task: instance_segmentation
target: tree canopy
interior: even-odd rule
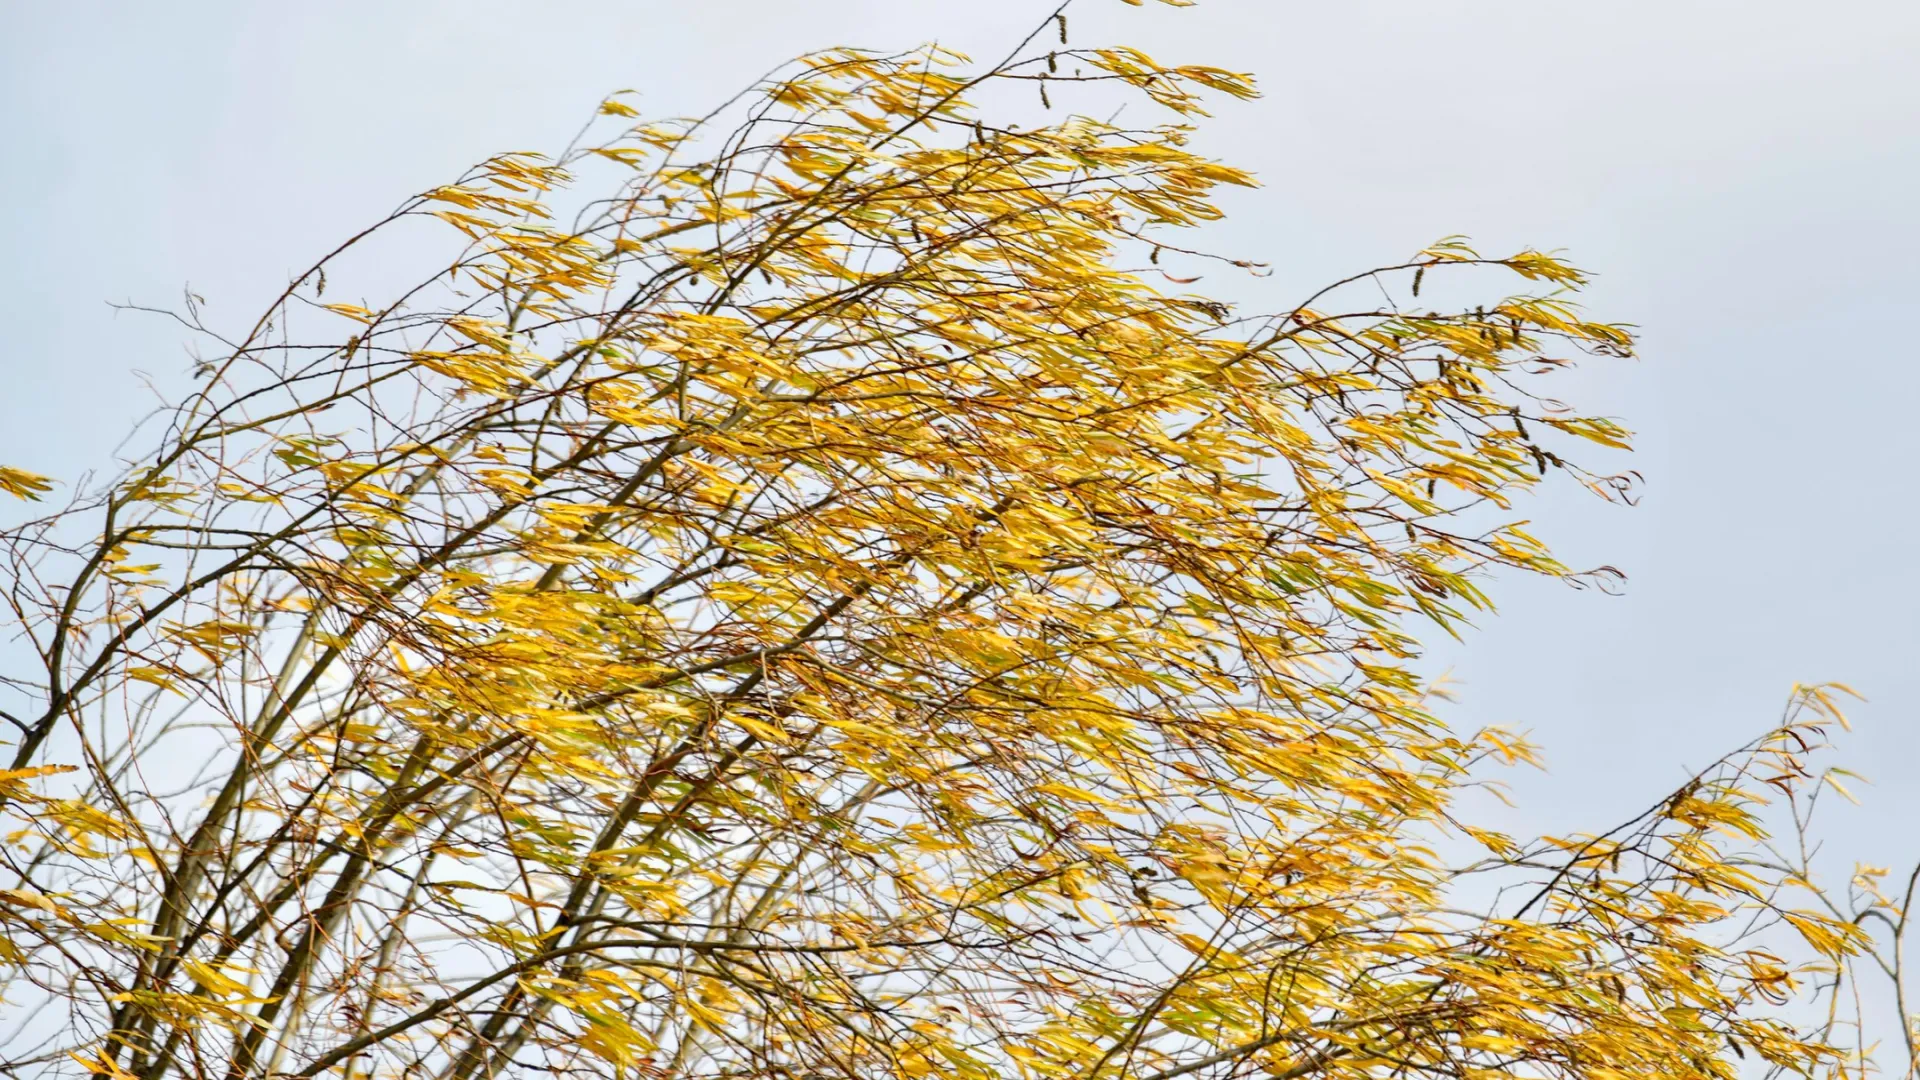
[[[10,622],[0,954],[8,1073],[112,1078],[565,1075],[824,1078],[1539,1077],[1735,1077],[1744,1059],[1803,1076],[1849,1066],[1781,1009],[1802,977],[1775,941],[1784,930],[1829,968],[1854,946],[1853,924],[1780,902],[1785,873],[1741,858],[1762,838],[1761,793],[1800,785],[1835,702],[1811,688],[1783,726],[1611,832],[1560,840],[1509,836],[1468,820],[1493,762],[1531,760],[1524,740],[1445,726],[1417,675],[1418,637],[1486,610],[1485,574],[1502,569],[1581,581],[1513,516],[1512,500],[1550,479],[1625,498],[1630,480],[1581,467],[1581,450],[1625,449],[1626,430],[1545,396],[1558,372],[1584,356],[1630,356],[1632,336],[1571,302],[1585,275],[1552,253],[1483,256],[1458,239],[1266,307],[1258,263],[1206,255],[1191,238],[1250,177],[1191,148],[1207,99],[1254,95],[1248,76],[1072,43],[1062,14],[996,64],[935,49],[810,54],[701,121],[646,121],[619,95],[564,154],[507,153],[410,200],[302,273],[250,328],[224,336],[182,312],[207,344],[197,386],[126,473],[2,534]],[[1165,121],[1131,126],[1074,109],[1143,96]],[[413,286],[361,295],[425,246],[436,260]],[[998,120],[1007,89],[1040,99],[1046,124]],[[1200,270],[1246,277],[1233,297],[1186,291]],[[48,481],[7,468],[0,488],[38,499]]]

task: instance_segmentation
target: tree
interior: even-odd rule
[[[1824,690],[1777,731],[1610,834],[1527,842],[1461,820],[1489,760],[1530,757],[1511,735],[1453,733],[1427,708],[1411,619],[1449,631],[1488,605],[1481,576],[1501,567],[1581,581],[1506,514],[1512,498],[1558,472],[1616,499],[1629,483],[1575,465],[1574,446],[1625,447],[1625,430],[1537,395],[1578,354],[1628,355],[1629,333],[1578,313],[1580,270],[1536,250],[1490,259],[1453,239],[1275,310],[1180,291],[1198,267],[1261,268],[1200,253],[1180,231],[1218,218],[1213,192],[1252,181],[1187,146],[1206,95],[1252,96],[1246,76],[1070,43],[1060,14],[1004,61],[977,69],[943,49],[813,54],[702,122],[642,123],[619,96],[600,106],[599,134],[553,159],[508,153],[411,200],[300,275],[249,330],[228,339],[181,313],[214,346],[156,446],[115,480],[7,533],[7,599],[34,666],[9,677],[5,940],[8,1074],[140,1077],[614,1075],[794,1077],[1556,1076],[1734,1076],[1736,1054],[1809,1075],[1840,1060],[1772,1009],[1796,978],[1757,938],[1786,921],[1831,964],[1852,945],[1847,924],[1778,904],[1779,874],[1743,867],[1763,782],[1792,787],[1832,710]],[[968,105],[1013,87],[1053,107],[1135,93],[1172,112],[1169,124],[1133,128],[1078,115],[1023,129]],[[443,221],[467,246],[382,302],[342,299],[352,275],[383,272]],[[1444,274],[1477,291],[1496,273],[1545,291],[1427,311],[1414,298]],[[9,469],[0,486],[36,498],[47,482]]]
[[[1886,1040],[1899,1055],[1900,1067],[1895,1075],[1911,1078],[1920,1073],[1920,1024],[1909,989],[1905,947],[1920,897],[1920,864],[1890,876],[1893,867],[1856,864],[1840,889],[1825,883],[1812,826],[1817,803],[1830,789],[1850,801],[1858,802],[1836,777],[1853,777],[1851,771],[1829,768],[1821,785],[1785,792],[1792,825],[1785,844],[1767,843],[1758,863],[1761,869],[1811,896],[1817,910],[1837,924],[1850,928],[1855,947],[1834,958],[1831,964],[1818,965],[1809,1013],[1816,1021],[1809,1028],[1821,1042],[1838,1042],[1851,1049],[1851,1071],[1863,1076],[1878,1067],[1872,1056],[1880,1029],[1890,1026],[1897,1035]]]

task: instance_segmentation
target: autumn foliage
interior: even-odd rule
[[[1261,266],[1195,250],[1219,189],[1252,180],[1189,149],[1187,126],[1210,96],[1251,97],[1246,76],[1072,44],[1056,18],[1004,62],[977,67],[944,51],[814,54],[703,122],[642,122],[619,96],[564,155],[506,154],[406,203],[295,280],[254,326],[208,342],[200,384],[126,474],[2,535],[10,622],[0,954],[8,1074],[113,1078],[315,1076],[953,1077],[1732,1078],[1748,1063],[1810,1076],[1848,1067],[1788,1009],[1802,960],[1833,964],[1857,934],[1842,918],[1786,910],[1779,873],[1740,858],[1761,839],[1761,795],[1799,785],[1833,702],[1813,689],[1783,727],[1611,833],[1556,841],[1510,836],[1462,820],[1493,759],[1528,759],[1520,739],[1445,727],[1415,675],[1416,635],[1484,612],[1491,569],[1575,579],[1509,510],[1536,483],[1570,481],[1617,498],[1626,481],[1581,468],[1582,449],[1625,448],[1625,430],[1544,397],[1557,371],[1584,355],[1628,356],[1631,336],[1574,306],[1582,272],[1541,251],[1488,258],[1456,240],[1265,309]],[[1015,126],[969,104],[1008,89],[1045,100],[1045,126]],[[367,300],[354,281],[435,250],[419,284]],[[1165,121],[1130,127],[1075,110],[1139,94]],[[1244,278],[1233,298],[1185,291],[1199,271]],[[42,478],[0,469],[6,492],[44,498]],[[1429,311],[1438,281],[1477,300]]]

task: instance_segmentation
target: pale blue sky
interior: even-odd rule
[[[1593,309],[1643,327],[1644,360],[1591,369],[1567,395],[1621,416],[1643,434],[1632,466],[1649,478],[1643,506],[1626,511],[1563,493],[1525,508],[1571,563],[1619,565],[1632,579],[1619,599],[1512,579],[1493,587],[1504,612],[1444,657],[1462,684],[1454,717],[1530,728],[1548,748],[1552,778],[1516,777],[1522,805],[1543,829],[1610,824],[1770,722],[1793,680],[1845,679],[1871,695],[1843,757],[1880,780],[1866,807],[1828,820],[1841,851],[1892,863],[1920,856],[1906,823],[1920,810],[1920,704],[1913,484],[1920,377],[1907,331],[1919,290],[1920,6],[1889,1],[1537,3],[1514,0],[1208,0],[1194,10],[1128,9],[1115,0],[1078,0],[1075,43],[1126,39],[1161,57],[1256,71],[1267,97],[1220,110],[1204,145],[1263,178],[1216,239],[1274,264],[1273,301],[1460,231],[1489,248],[1562,247],[1602,274]],[[0,209],[10,256],[0,268],[0,461],[65,478],[106,462],[123,429],[153,403],[136,370],[164,391],[186,381],[179,333],[161,320],[110,313],[107,300],[170,305],[189,282],[217,320],[245,317],[298,266],[397,202],[494,150],[558,147],[606,91],[634,86],[649,114],[696,112],[794,51],[833,44],[909,45],[932,37],[985,55],[1042,14],[1017,0],[846,0],[662,3],[643,0],[139,4],[0,0],[6,32],[0,43]]]

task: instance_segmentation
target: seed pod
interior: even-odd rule
[[[1425,270],[1424,266],[1417,269],[1413,279],[1412,288],[1413,296],[1418,297],[1423,279]]]
[[[1058,24],[1059,32],[1059,43],[1066,44],[1068,40],[1068,28],[1066,16],[1063,14],[1056,14],[1055,18]]]
[[[1046,88],[1044,76],[1043,76],[1039,85],[1040,98],[1044,107],[1050,109],[1051,105]]]
[[[1058,69],[1057,58],[1057,54],[1053,52],[1049,52],[1047,59],[1049,73],[1057,73]]]

